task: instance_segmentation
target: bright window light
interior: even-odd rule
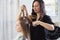
[[[45,6],[46,14],[50,16],[56,16],[57,10],[57,4],[56,0],[42,0],[45,2]],[[19,0],[19,6],[22,6],[20,5],[25,4],[29,13],[30,14],[31,14],[32,4],[33,0],[28,1],[30,0]]]

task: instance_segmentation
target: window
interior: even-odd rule
[[[42,0],[45,2],[45,6],[46,14],[50,16],[56,16],[58,10],[57,9],[57,0]],[[19,6],[22,6],[20,5],[25,4],[29,13],[31,13],[32,5],[33,0],[28,1],[30,0],[22,0],[24,1],[20,0],[19,1]]]
[[[50,16],[56,16],[57,12],[57,0],[44,0],[45,4],[45,6],[46,14]]]

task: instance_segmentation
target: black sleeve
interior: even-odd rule
[[[49,24],[53,24],[54,25],[54,24],[51,19],[50,16],[46,15],[44,18],[45,22]],[[48,30],[50,32],[54,32],[49,30]],[[56,26],[54,26],[54,27],[55,27]]]
[[[46,23],[53,24],[54,24],[51,19],[50,16],[46,15],[44,16],[44,20]]]

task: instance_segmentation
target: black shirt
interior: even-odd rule
[[[45,38],[45,34],[44,27],[43,27],[40,25],[38,25],[34,27],[31,25],[30,30],[31,35],[30,33],[31,37],[31,40],[47,40]],[[53,24],[53,22],[52,22],[50,17],[46,15],[45,15],[42,20],[42,22],[49,23],[49,24]],[[36,21],[36,19],[32,19],[32,21]]]

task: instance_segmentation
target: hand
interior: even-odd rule
[[[39,21],[36,21],[32,22],[32,25],[35,26],[39,25]]]
[[[21,14],[23,13],[27,14],[25,15],[28,16],[28,12],[25,5],[22,5],[21,8]]]
[[[27,11],[26,7],[27,6],[23,5],[22,4],[21,9],[22,12]]]

